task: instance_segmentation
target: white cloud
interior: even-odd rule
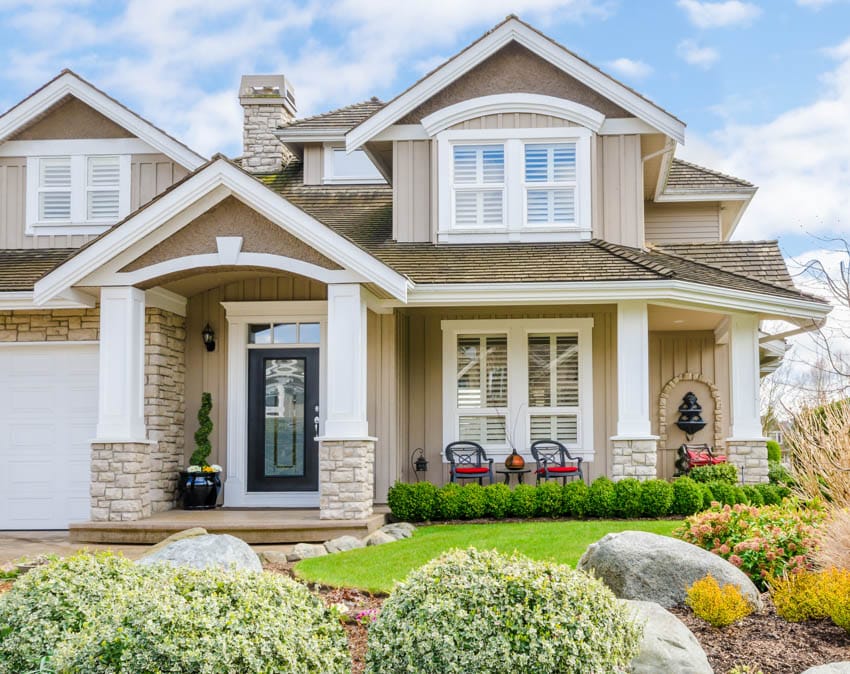
[[[817,11],[840,0],[796,0],[796,4],[800,6],[808,8],[813,9]]]
[[[680,42],[677,46],[677,54],[688,63],[706,69],[710,68],[719,57],[717,50],[711,47],[703,46],[691,39],[687,39]]]
[[[850,117],[850,38],[844,43],[830,52],[838,61],[834,69],[823,76],[823,89],[818,98],[811,103],[782,112],[762,125],[743,125],[728,121],[721,130],[706,137],[691,137],[682,152],[683,157],[747,179],[760,187],[739,228],[735,238],[772,238],[782,234],[831,234],[850,231],[850,126],[847,122]]]
[[[653,68],[648,64],[642,61],[623,57],[606,63],[607,67],[614,72],[626,78],[637,80],[643,79],[647,77],[653,72]]]
[[[697,27],[702,29],[741,25],[747,25],[760,15],[762,11],[757,5],[739,0],[725,0],[717,2],[709,2],[697,0],[678,0],[677,5],[685,11],[690,22]]]

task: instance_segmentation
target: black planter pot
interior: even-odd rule
[[[195,472],[179,471],[178,491],[182,504],[183,509],[191,510],[196,509],[214,509],[222,486],[219,472]]]

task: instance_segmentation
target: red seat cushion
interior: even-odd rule
[[[712,464],[716,464],[725,463],[727,462],[727,458],[724,456],[716,456],[711,459]]]
[[[712,462],[711,458],[708,454],[688,451],[688,458],[691,465],[696,466],[700,466],[707,465]]]
[[[455,470],[456,473],[461,474],[485,474],[489,473],[489,468],[485,467],[457,467]]]
[[[575,466],[555,466],[547,468],[550,474],[565,473],[569,473],[578,472],[578,468]],[[540,467],[537,472],[543,475],[546,471],[546,469]]]

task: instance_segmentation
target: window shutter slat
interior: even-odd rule
[[[69,221],[71,218],[71,195],[70,191],[50,191],[39,193],[39,221]]]
[[[576,223],[576,186],[568,184],[576,182],[576,162],[577,152],[575,143],[561,143],[559,144],[525,144],[525,175],[527,184],[540,183],[541,187],[527,187],[526,196],[526,222],[531,225],[557,224],[562,225]],[[552,187],[559,183],[566,183],[563,187]],[[544,184],[551,185],[544,188]]]
[[[455,190],[454,223],[458,228],[492,227],[502,225],[504,220],[503,209],[504,196],[505,162],[504,146],[500,145],[459,145],[453,147],[453,167],[455,188],[464,187]]]

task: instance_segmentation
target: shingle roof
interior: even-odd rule
[[[0,291],[12,292],[32,290],[35,283],[43,275],[65,261],[75,253],[77,249],[69,248],[59,249],[5,250],[0,250]]]
[[[350,105],[331,111],[313,116],[295,120],[282,129],[289,129],[296,128],[300,130],[311,129],[336,128],[344,128],[349,130],[369,117],[375,112],[386,105],[378,99],[373,97],[372,99]]]
[[[736,190],[747,191],[753,190],[754,185],[744,180],[676,158],[671,161],[665,191],[670,192],[707,192]]]
[[[668,246],[644,250],[617,245],[599,240],[557,243],[467,244],[400,243],[392,240],[392,188],[388,186],[306,186],[302,184],[301,164],[296,161],[279,174],[258,176],[264,183],[303,210],[350,240],[378,259],[418,284],[494,282],[516,282],[641,281],[673,279],[784,297],[815,299],[800,292],[790,283],[782,256],[775,244],[764,243],[707,244],[711,249],[702,250],[703,244]],[[723,263],[711,266],[712,254]]]

